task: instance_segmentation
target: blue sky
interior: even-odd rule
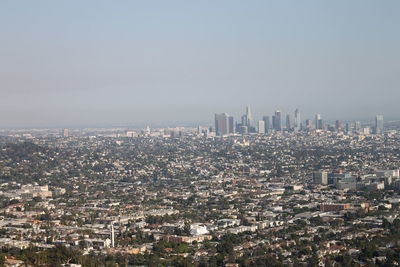
[[[328,119],[372,118],[376,114],[383,114],[388,118],[399,118],[398,100],[400,96],[400,1],[294,1],[236,1],[232,0],[202,1],[29,1],[2,0],[0,6],[0,127],[23,127],[70,126],[201,121],[211,121],[215,112],[227,112],[238,117],[248,104],[258,118],[277,109],[292,113],[297,106],[307,118],[318,112]]]

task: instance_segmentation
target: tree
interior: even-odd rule
[[[0,266],[3,266],[5,261],[5,254],[0,253]]]

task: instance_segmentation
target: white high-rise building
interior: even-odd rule
[[[263,119],[265,127],[265,133],[269,133],[271,127],[270,122],[270,117],[268,116],[263,116]]]
[[[263,120],[259,120],[261,121],[258,121],[258,133],[261,134],[265,134],[265,122]]]
[[[383,132],[384,126],[384,122],[383,115],[377,115],[375,118],[375,122],[374,133],[377,134],[382,134]]]

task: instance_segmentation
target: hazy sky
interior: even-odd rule
[[[227,112],[237,117],[243,113],[246,105],[250,105],[256,118],[280,108],[284,112],[292,112],[297,106],[307,118],[318,112],[325,118],[368,118],[380,113],[393,118],[400,118],[400,1],[355,0],[313,1],[222,0],[180,1],[168,0],[116,1],[86,0],[32,1],[0,0],[0,127],[23,127],[72,126],[173,121],[212,121],[214,112]]]

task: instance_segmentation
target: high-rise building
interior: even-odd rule
[[[265,122],[263,120],[259,120],[261,121],[258,121],[258,133],[261,134],[265,134]]]
[[[249,106],[246,107],[246,112],[241,118],[241,125],[243,126],[247,126],[248,130],[255,128],[254,126],[253,128],[253,117]]]
[[[246,109],[246,114],[249,125],[247,126],[250,126],[253,120],[253,117],[249,106],[247,106]]]
[[[215,129],[216,135],[220,136],[227,135],[229,132],[229,115],[226,113],[222,113],[220,114],[215,114]]]
[[[316,114],[315,117],[315,129],[319,130],[323,129],[323,122],[320,114]]]
[[[233,118],[233,116],[229,116],[228,119],[228,132],[232,134],[235,132],[234,116]]]
[[[351,133],[352,131],[352,123],[350,122],[346,122],[346,126],[345,130],[347,134]]]
[[[301,115],[299,109],[296,109],[294,113],[294,129],[295,131],[299,131],[301,128]]]
[[[322,184],[327,185],[328,183],[328,173],[324,171],[313,172],[313,183],[316,184]]]
[[[361,122],[360,121],[356,121],[354,124],[354,128],[355,132],[360,132],[362,127],[361,126]]]
[[[281,111],[277,110],[275,113],[275,122],[274,129],[277,131],[282,131],[282,124]]]
[[[381,134],[383,133],[384,125],[384,120],[383,115],[377,115],[375,118],[375,122],[374,133],[377,134]]]
[[[248,122],[247,116],[244,114],[243,116],[242,114],[241,121],[241,125],[243,126],[247,126]]]
[[[307,119],[305,123],[307,124],[305,126],[307,131],[311,131],[312,129],[312,120],[308,119]]]
[[[335,130],[337,131],[341,131],[343,129],[342,122],[340,120],[336,120],[335,123]]]
[[[265,127],[265,133],[268,133],[269,132],[271,127],[270,126],[270,120],[269,116],[263,116],[263,119]]]
[[[275,115],[272,115],[272,129],[275,130],[276,128],[276,119]]]
[[[144,129],[144,134],[146,135],[150,135],[151,133],[151,131],[149,125]]]
[[[292,130],[293,126],[292,125],[292,120],[290,114],[287,114],[286,119],[286,130],[288,131]]]

